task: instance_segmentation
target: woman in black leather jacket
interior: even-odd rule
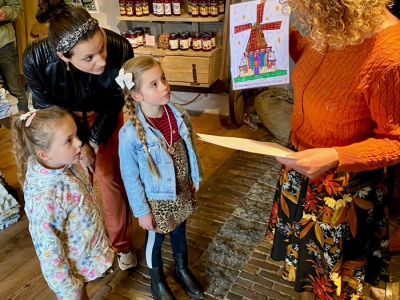
[[[23,56],[23,70],[32,95],[34,109],[42,109],[54,105],[64,107],[74,114],[78,128],[78,135],[83,143],[80,164],[90,176],[95,174],[101,190],[107,233],[114,249],[118,254],[120,268],[125,270],[136,265],[136,257],[131,251],[132,218],[120,173],[118,153],[118,132],[124,121],[122,110],[124,103],[121,89],[115,80],[121,67],[125,61],[133,57],[133,50],[128,41],[116,33],[99,27],[96,19],[92,18],[88,12],[81,8],[70,8],[62,1],[55,2],[48,0],[39,0],[37,19],[41,22],[50,21],[48,36],[34,41],[26,49]]]

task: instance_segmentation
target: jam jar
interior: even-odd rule
[[[125,0],[119,0],[120,14],[122,16],[126,16],[126,5],[125,7],[126,3]]]
[[[191,0],[191,11],[192,11],[191,13],[192,17],[198,17],[199,15],[199,0]]]
[[[143,0],[142,3],[142,10],[143,16],[148,16],[149,14],[149,0]]]
[[[135,15],[137,16],[141,16],[143,15],[142,6],[142,0],[135,0]]]
[[[225,1],[223,0],[217,0],[218,8],[218,13],[220,14],[224,14],[225,12]]]
[[[171,16],[172,14],[172,5],[171,0],[164,0],[164,15],[167,16]]]
[[[126,3],[126,15],[129,16],[134,16],[134,1],[132,0],[127,0]]]
[[[137,33],[137,42],[138,46],[143,46],[144,44],[144,34],[142,30],[137,30],[133,32]]]
[[[170,33],[169,38],[169,49],[172,50],[178,50],[179,48],[179,33]]]
[[[208,33],[211,37],[211,44],[212,48],[215,48],[216,46],[216,33],[214,32],[208,32]]]
[[[197,33],[193,36],[192,41],[192,46],[193,50],[198,51],[202,49],[202,38],[200,34],[198,33]]]
[[[172,12],[174,16],[179,16],[181,15],[180,0],[172,0]]]
[[[180,44],[180,50],[188,50],[190,46],[189,37],[187,32],[182,32],[180,35],[179,46]]]
[[[162,0],[153,0],[153,12],[155,16],[159,16],[160,17],[164,16],[164,1]]]
[[[199,5],[200,16],[204,17],[208,17],[208,0],[200,0]]]
[[[208,33],[202,33],[201,37],[202,43],[202,50],[205,51],[211,51],[212,47],[211,40],[211,35]]]
[[[189,44],[189,48],[192,47],[192,37],[190,32],[188,31],[184,31],[186,32],[182,32],[182,34],[187,34],[188,36]]]
[[[214,17],[218,16],[218,5],[217,0],[210,0],[210,15]]]

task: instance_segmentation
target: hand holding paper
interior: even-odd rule
[[[290,157],[277,157],[277,160],[281,163],[312,179],[314,179],[326,171],[335,168],[339,165],[339,161],[338,154],[335,148],[315,148],[313,149],[309,149],[293,153]]]
[[[261,154],[270,156],[281,157],[285,157],[289,154],[293,153],[293,151],[280,145],[276,143],[270,142],[264,142],[247,139],[241,138],[230,137],[226,137],[211,135],[202,134],[198,133],[200,140],[224,147],[248,152]]]

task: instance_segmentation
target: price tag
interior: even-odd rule
[[[146,35],[145,38],[146,42],[146,46],[153,46],[157,45],[155,43],[155,36],[151,35]]]

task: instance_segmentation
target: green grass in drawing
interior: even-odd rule
[[[236,83],[239,82],[243,82],[251,80],[259,79],[263,78],[267,78],[285,75],[287,74],[287,71],[285,70],[278,70],[274,72],[272,72],[262,73],[257,75],[253,75],[240,77],[234,78],[234,82]]]

